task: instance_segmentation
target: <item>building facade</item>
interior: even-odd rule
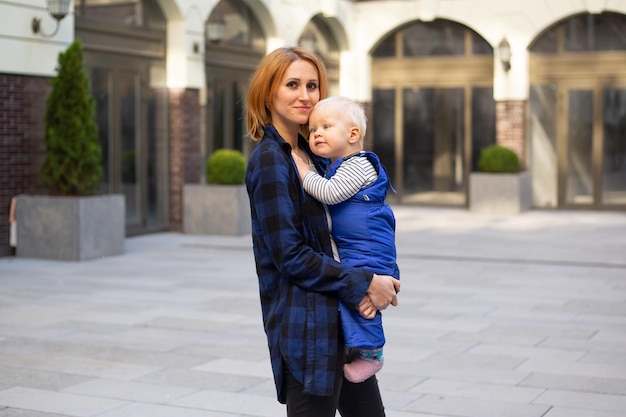
[[[347,95],[364,104],[370,117],[366,146],[380,155],[398,192],[397,203],[467,206],[468,174],[475,170],[480,149],[495,142],[513,148],[532,175],[534,208],[626,210],[626,0],[607,0],[503,2],[496,0],[424,0],[368,1],[322,0],[315,2],[281,0],[71,0],[69,14],[58,24],[48,13],[45,0],[0,1],[0,173],[0,253],[9,251],[9,202],[16,194],[42,192],[36,178],[45,153],[43,118],[50,77],[54,77],[58,54],[75,39],[81,39],[96,106],[105,175],[101,193],[122,193],[126,199],[127,234],[176,229],[182,224],[182,184],[203,182],[203,164],[210,153],[219,147],[236,148],[248,154],[253,144],[246,136],[243,115],[247,81],[261,58],[275,47],[298,44],[317,51],[328,67],[331,94]],[[33,17],[41,20],[39,33],[32,31]]]

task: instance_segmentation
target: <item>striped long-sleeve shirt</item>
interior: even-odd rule
[[[334,205],[345,201],[356,194],[360,190],[375,182],[378,177],[378,173],[373,165],[367,157],[356,154],[354,156],[346,157],[332,177],[328,179],[312,171],[307,173],[303,181],[303,187],[311,196],[325,204],[330,205]]]

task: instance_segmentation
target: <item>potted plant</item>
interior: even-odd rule
[[[249,201],[244,184],[246,165],[245,157],[240,151],[232,149],[218,149],[206,160],[205,169],[207,184],[185,184],[183,191],[183,233],[193,234],[241,235],[250,233],[251,229]]]
[[[83,64],[82,43],[76,39],[58,58],[57,76],[51,80],[52,88],[46,102],[45,125],[45,138],[46,156],[39,174],[40,181],[49,191],[49,195],[19,195],[16,201],[17,237],[16,256],[64,260],[85,260],[124,253],[125,215],[124,198],[120,195],[96,195],[100,187],[103,175],[102,166],[102,153],[95,121],[95,104],[89,90],[88,76]]]
[[[481,151],[478,163],[479,172],[470,173],[469,192],[469,209],[473,212],[496,214],[517,214],[530,208],[532,203],[532,189],[530,173],[522,170],[518,155],[512,149],[499,145],[492,145],[485,148]]]

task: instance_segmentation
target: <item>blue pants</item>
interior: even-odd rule
[[[382,315],[380,311],[377,311],[376,316],[372,319],[367,319],[361,316],[359,312],[340,302],[340,314],[346,347],[350,348],[354,347],[367,350],[377,349],[383,347],[385,343],[385,339],[382,322]]]

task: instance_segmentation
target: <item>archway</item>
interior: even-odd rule
[[[397,29],[382,39],[372,52],[373,119],[371,123],[374,151],[378,153],[389,172],[400,199],[403,203],[447,205],[466,205],[467,181],[470,170],[475,167],[480,149],[495,142],[495,103],[493,99],[493,50],[487,42],[472,30],[460,24],[444,20],[429,22],[414,22]]]
[[[584,14],[571,17],[547,29],[530,47],[530,86],[529,101],[530,117],[529,140],[533,181],[534,205],[538,207],[555,207],[621,209],[626,208],[626,75],[623,70],[626,59],[626,15],[614,13]]]

